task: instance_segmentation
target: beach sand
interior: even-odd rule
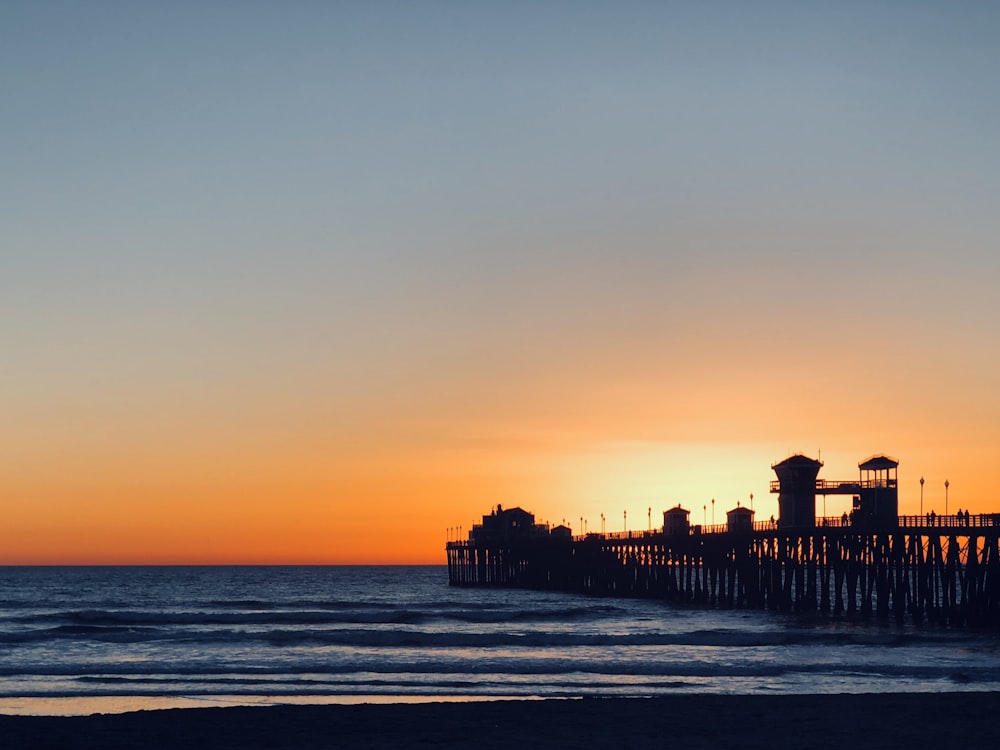
[[[650,699],[602,699],[405,704],[245,707],[167,710],[78,717],[0,716],[0,746],[18,750],[60,748],[142,748],[146,750],[245,749],[380,748],[629,748],[671,748],[687,750],[706,748],[849,748],[974,748],[994,746],[1000,738],[1000,693],[967,693],[935,694],[764,696],[683,695]]]

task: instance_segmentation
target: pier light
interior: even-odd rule
[[[715,507],[715,500],[716,499],[712,498],[711,503],[713,511],[713,526],[715,523],[714,509]]]
[[[651,523],[651,507],[652,506],[648,507],[648,529],[650,532],[652,528]]]
[[[624,511],[623,512],[623,531],[627,533],[627,510],[626,510]]]
[[[602,536],[605,532],[605,514],[601,512],[600,516],[601,520],[601,530]]]
[[[923,497],[925,480],[922,475],[919,480],[920,486],[920,512],[921,518],[924,514],[923,509]]]
[[[945,491],[945,515],[948,516],[948,489],[950,485],[949,481],[946,479],[944,483]]]
[[[751,510],[753,510],[753,495],[752,491],[749,495],[750,505]]]
[[[703,525],[707,525],[707,504],[703,504]]]

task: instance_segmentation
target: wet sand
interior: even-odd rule
[[[0,744],[6,748],[142,748],[146,750],[244,749],[383,748],[630,748],[680,748],[690,750],[705,748],[905,748],[990,747],[1000,740],[1000,693],[769,696],[722,696],[688,695],[650,699],[602,699],[409,704],[293,706],[180,709],[78,717],[0,716]]]

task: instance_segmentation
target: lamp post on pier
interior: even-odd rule
[[[752,491],[749,495],[751,512],[752,510],[753,512],[753,494]]]
[[[623,532],[627,532],[627,509],[623,511]]]
[[[651,507],[652,506],[648,507],[648,531],[650,531],[650,533],[652,528],[651,525]]]
[[[707,526],[707,504],[703,504],[703,525]]]
[[[605,514],[601,513],[600,515],[601,521],[601,534],[603,535],[605,532]]]
[[[924,486],[925,480],[922,475],[919,480],[920,486],[920,514],[922,518],[924,514],[923,507],[923,502]]]
[[[948,516],[948,489],[950,485],[949,481],[946,479],[944,484],[945,488],[945,500],[946,504],[945,509],[945,515]]]
[[[715,504],[715,500],[716,499],[712,498],[711,503],[713,511],[713,527],[715,524],[715,517],[714,512]]]

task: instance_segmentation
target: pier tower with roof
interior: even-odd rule
[[[815,501],[817,486],[817,477],[819,470],[823,465],[822,461],[810,458],[802,454],[795,454],[771,466],[778,478],[776,482],[772,482],[770,491],[778,493],[779,515],[779,523],[782,528],[800,528],[815,527],[816,523]]]
[[[860,478],[859,491],[854,500],[855,510],[861,517],[881,527],[898,526],[898,491],[897,468],[899,463],[896,459],[878,453],[859,463]]]

